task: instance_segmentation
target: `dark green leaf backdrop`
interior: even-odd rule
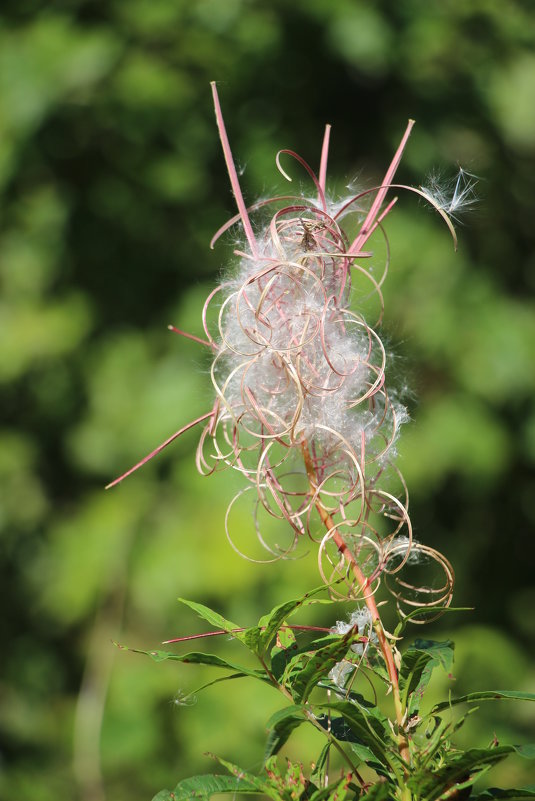
[[[264,721],[278,702],[243,680],[207,690],[193,709],[179,705],[183,694],[213,677],[208,668],[154,662],[112,646],[112,639],[143,650],[204,625],[175,601],[179,595],[210,604],[243,626],[271,607],[317,584],[314,549],[300,561],[261,567],[238,558],[224,538],[223,515],[237,485],[231,477],[199,478],[194,467],[195,430],[122,486],[105,494],[103,485],[212,403],[205,352],[165,330],[169,322],[198,334],[202,300],[231,259],[234,236],[209,251],[210,236],[234,211],[213,117],[209,80],[216,80],[248,202],[283,188],[273,160],[278,148],[291,147],[317,167],[324,123],[332,123],[331,192],[340,196],[348,185],[372,186],[381,176],[410,116],[418,121],[398,176],[417,186],[433,171],[455,176],[458,163],[479,177],[479,202],[459,228],[460,251],[455,255],[442,222],[407,194],[388,222],[393,261],[386,289],[386,335],[391,344],[393,380],[408,388],[412,421],[400,443],[400,463],[408,483],[416,538],[443,550],[457,569],[457,606],[475,606],[475,612],[448,616],[425,635],[456,638],[455,695],[488,688],[533,691],[535,678],[529,659],[535,640],[533,568],[535,425],[534,387],[535,10],[528,0],[509,1],[265,0],[3,0],[0,12],[0,371],[2,419],[0,431],[1,625],[0,797],[40,801],[145,799],[189,774],[213,770],[202,753],[208,749],[254,770],[263,758]],[[481,710],[472,745],[485,747],[494,735],[524,742],[534,722],[520,704],[504,707]],[[500,766],[494,783],[528,781],[525,765]],[[250,516],[235,520],[238,544],[256,551]],[[331,625],[320,607],[305,619]],[[230,659],[233,645],[218,643]],[[304,757],[292,740],[293,758]]]

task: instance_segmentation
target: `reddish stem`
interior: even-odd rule
[[[238,633],[246,631],[246,627],[232,629],[230,632],[226,630],[218,630],[175,638],[162,642],[162,644],[169,644],[186,641],[227,634]],[[314,631],[327,633],[331,631],[331,629],[326,627],[302,625],[285,625],[280,627],[280,629],[289,629],[293,631]],[[367,642],[369,638],[362,637],[357,640]],[[265,626],[261,628],[264,630]]]
[[[397,723],[399,728],[398,742],[401,757],[408,762],[409,758],[409,752],[407,740],[402,731],[404,714],[400,698],[398,674],[391,646],[386,636],[382,622],[368,578],[364,575],[355,557],[338,531],[332,518],[316,495],[315,506],[327,530],[332,531],[332,538],[343,557],[350,566],[363,595],[363,599],[370,613],[374,630],[377,636],[392,688]],[[306,440],[301,444],[308,478],[314,494],[316,494],[317,484],[317,477],[312,457]]]

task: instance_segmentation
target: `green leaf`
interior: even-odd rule
[[[497,788],[488,788],[484,791],[472,797],[473,801],[493,801],[496,799],[509,799],[509,801],[515,801],[515,799],[535,799],[535,787],[532,789],[527,788],[521,789],[513,789],[505,790]]]
[[[425,735],[427,742],[425,748],[425,756],[423,753],[420,760],[420,766],[423,771],[433,758],[437,751],[443,747],[443,741],[445,732],[449,729],[450,724],[435,715],[432,721],[434,725],[432,730],[428,730]]]
[[[323,715],[316,719],[324,729],[330,731],[335,738],[341,742],[347,742],[358,745],[369,757],[373,757],[372,753],[368,747],[361,744],[359,739],[352,729],[346,722],[343,717],[336,717],[334,718],[330,715]]]
[[[509,699],[510,700],[520,700],[535,701],[535,693],[530,693],[515,691],[483,691],[481,692],[475,692],[445,701],[435,705],[432,710],[432,713],[438,712],[461,703],[476,703],[480,701]]]
[[[416,617],[420,617],[426,613],[431,614],[434,616],[437,614],[437,609],[431,609],[428,607],[419,607],[414,609],[400,620],[394,631],[394,636],[399,637],[406,627],[406,624]],[[440,615],[455,612],[474,611],[474,607],[446,607],[440,610]]]
[[[297,728],[305,722],[307,722],[307,717],[303,707],[299,706],[291,706],[280,710],[271,717],[267,724],[268,734],[268,738],[266,744],[264,758],[264,763],[272,756],[278,753],[281,747],[285,744],[293,730]]]
[[[313,770],[311,774],[311,781],[315,784],[321,786],[325,785],[325,778],[328,765],[328,759],[331,747],[331,742],[327,742],[320,753]]]
[[[389,728],[388,723],[388,719],[373,702],[368,700],[361,694],[357,692],[351,692],[350,697],[351,702],[349,705],[360,710],[367,716],[373,717],[375,719],[384,727]],[[334,708],[334,705],[340,703],[344,704],[349,702],[345,701],[335,702],[330,704],[330,708]]]
[[[334,798],[339,799],[342,801],[346,798],[345,786],[347,782],[343,780],[342,781],[328,785],[329,786],[318,789],[309,796],[306,797],[308,801],[329,801]]]
[[[383,764],[390,765],[390,759],[388,743],[392,741],[392,735],[386,719],[374,706],[366,702],[361,705],[345,701],[337,701],[326,704],[318,704],[317,708],[326,710],[332,713],[338,712],[355,735],[356,741],[368,747],[376,759]],[[395,749],[396,744],[393,743]]]
[[[277,606],[269,613],[261,618],[258,625],[244,629],[229,621],[210,608],[202,604],[180,598],[178,600],[196,612],[199,616],[218,628],[224,630],[243,644],[256,655],[263,655],[287,617],[301,607],[315,603],[334,603],[329,599],[317,599],[313,597],[326,589],[325,584],[306,594],[302,597]]]
[[[350,630],[342,637],[337,637],[325,646],[315,651],[305,662],[302,668],[298,668],[298,663],[285,672],[285,682],[294,699],[298,703],[306,701],[311,692],[322,678],[326,678],[331,669],[345,657],[355,637],[355,632]]]
[[[240,767],[216,755],[208,753],[207,755],[217,760],[221,765],[225,767],[232,777],[239,781],[244,779],[257,788],[257,792],[261,792],[268,796],[275,801],[282,801],[282,800],[277,788],[273,786],[273,783],[270,779],[266,780],[243,771]],[[240,788],[237,792],[243,792]]]
[[[216,612],[205,605],[182,598],[178,598],[177,600],[190,608],[198,614],[203,619],[207,621],[217,628],[226,631],[238,640],[242,640],[244,632],[240,627],[220,615]]]
[[[271,655],[275,654],[283,650],[292,649],[297,649],[298,647],[296,637],[292,629],[288,626],[283,626],[278,629],[276,641],[271,650]]]
[[[202,652],[190,652],[182,655],[158,650],[150,651],[128,648],[124,646],[119,646],[123,650],[127,650],[149,656],[156,662],[168,661],[175,661],[187,664],[203,664],[228,669],[232,671],[237,672],[241,675],[259,679],[266,682],[271,683],[263,670],[250,668],[231,662],[216,655]]]
[[[446,765],[432,772],[426,770],[418,771],[408,780],[407,784],[410,789],[417,793],[421,801],[432,801],[440,797],[442,792],[458,782],[468,786],[467,782],[476,780],[477,776],[470,776],[473,772],[494,764],[504,759],[507,755],[516,752],[529,758],[535,758],[535,748],[531,746],[514,746],[506,745],[485,749],[472,749],[451,757]]]
[[[340,641],[339,635],[331,634],[325,637],[322,637],[298,648],[290,645],[288,648],[280,649],[272,648],[271,671],[275,677],[282,682],[295,673],[299,672],[309,660],[314,652],[330,644]]]
[[[350,787],[350,780],[346,777],[343,778],[313,792],[308,799],[308,801],[332,801],[334,798],[337,801],[345,801],[349,792],[352,798],[356,797]]]
[[[261,630],[258,626],[254,626],[242,631],[237,638],[255,655],[261,655],[262,651],[260,644]]]
[[[334,799],[341,801],[346,798],[347,792],[351,793],[350,798],[356,797],[350,787],[347,786],[347,778],[332,784],[313,793],[310,797],[309,801],[331,801]],[[396,797],[396,788],[391,785],[384,782],[378,782],[371,786],[364,795],[358,795],[358,801],[389,801]]]
[[[276,641],[273,645],[270,652],[271,666],[271,672],[274,673],[273,662],[280,660],[281,667],[280,669],[282,673],[291,656],[299,650],[299,646],[294,633],[290,627],[280,627],[277,633]],[[280,653],[284,656],[279,657]]]
[[[358,742],[351,742],[351,749],[355,754],[360,762],[364,762],[378,774],[386,778],[390,775],[388,768],[386,768],[384,763],[378,761],[374,756],[370,748]]]
[[[167,791],[161,791],[152,801],[186,801],[210,799],[213,795],[221,793],[260,794],[265,792],[263,784],[254,777],[244,773],[242,777],[211,774],[197,776],[179,782],[171,794]]]
[[[518,755],[524,758],[529,759],[535,759],[535,744],[527,744],[523,745],[513,745],[511,746]]]
[[[359,801],[390,801],[397,796],[396,788],[389,784],[381,782],[375,784],[363,795],[359,797]]]
[[[402,704],[408,707],[409,714],[413,714],[418,711],[422,697],[431,677],[433,669],[438,665],[442,665],[445,671],[450,673],[453,661],[453,645],[452,641],[440,642],[425,640],[417,640],[403,655],[401,669],[399,675],[399,681],[402,698]]]
[[[356,734],[343,717],[332,718],[331,716],[325,715],[317,718],[317,721],[327,732],[328,730],[337,741],[350,743],[351,749],[356,756],[359,764],[364,762],[381,776],[388,777],[389,771],[383,762],[378,761],[378,760],[370,748],[362,743],[360,736]]]
[[[184,698],[185,702],[189,698],[194,698],[197,694],[206,689],[216,684],[224,682],[233,680],[239,678],[243,678],[247,675],[242,672],[234,673],[230,675],[219,677],[203,684],[187,694]]]
[[[265,782],[268,795],[277,801],[299,801],[306,798],[308,799],[309,793],[313,793],[317,788],[306,779],[303,770],[303,766],[299,763],[286,759],[286,771],[282,772],[277,763],[277,757],[274,756],[266,760],[264,767],[265,772],[268,777]]]
[[[321,592],[326,590],[325,584],[312,590],[300,598],[276,606],[271,612],[259,619],[258,629],[261,629],[258,644],[261,653],[268,648],[281,626],[286,620],[290,616],[300,608],[316,603],[334,603],[329,599],[318,599],[314,597]]]

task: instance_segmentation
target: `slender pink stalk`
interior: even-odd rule
[[[213,349],[216,349],[215,343],[205,340],[194,335],[184,331],[170,324],[168,327],[169,330],[186,338],[190,339]]]
[[[326,124],[321,154],[319,174],[319,183],[323,192],[325,193],[327,168],[329,146],[331,126],[332,125]]]
[[[241,190],[228,138],[225,127],[215,82],[211,82],[212,91],[218,128],[221,142],[233,192],[238,208],[245,233],[254,258],[258,258],[258,249]]]
[[[246,630],[246,627],[233,629],[230,632],[226,630],[218,630],[197,634],[174,638],[162,642],[164,645],[204,638],[209,637],[242,632]],[[332,630],[326,627],[303,625],[285,625],[280,627],[283,630],[320,632],[328,633]],[[367,642],[369,638],[365,637],[359,637],[357,641]]]
[[[410,119],[404,134],[392,161],[363,224],[357,236],[350,246],[349,251],[360,250],[371,234],[373,224],[392,182],[415,121]]]
[[[172,435],[155,449],[135,465],[123,474],[108,484],[104,489],[110,489],[122,481],[144,465],[147,462],[159,453],[182,434],[199,423],[213,416],[214,409],[190,422]]]

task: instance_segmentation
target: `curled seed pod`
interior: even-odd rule
[[[448,561],[434,550],[413,542],[406,485],[395,463],[397,437],[408,414],[387,383],[387,354],[377,329],[384,312],[381,288],[388,271],[389,249],[382,223],[397,201],[385,202],[399,163],[414,121],[410,121],[381,185],[345,199],[331,199],[325,190],[330,127],[326,128],[318,174],[293,150],[281,150],[275,159],[281,173],[291,181],[281,162],[283,156],[298,163],[311,181],[313,196],[286,195],[263,200],[248,209],[244,202],[222,116],[216,86],[212,85],[218,129],[239,213],[216,232],[211,244],[238,222],[246,235],[243,247],[235,251],[237,264],[208,297],[202,313],[206,342],[214,355],[210,372],[215,398],[213,410],[190,424],[204,423],[197,452],[197,467],[204,475],[226,467],[241,472],[246,484],[230,503],[224,526],[232,546],[241,553],[232,536],[232,519],[237,506],[250,501],[256,535],[271,560],[290,557],[304,535],[317,544],[320,573],[327,583],[342,575],[352,596],[374,594],[384,578],[400,610],[423,608],[421,617],[410,614],[414,622],[424,622],[450,603],[454,575]],[[405,575],[417,557],[443,571],[437,588],[408,580]],[[378,280],[367,266],[372,255],[365,247],[375,233],[384,239],[386,258]],[[442,216],[456,240],[444,199],[426,189],[403,187],[424,197]],[[275,520],[287,523],[287,542],[271,541],[265,528]],[[376,323],[367,322],[363,303],[374,295],[379,311]],[[348,570],[347,552],[360,570]],[[136,467],[179,435],[179,431]]]

